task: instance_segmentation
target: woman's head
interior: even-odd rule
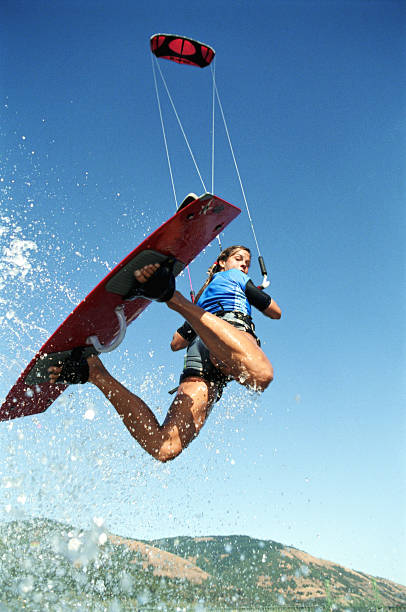
[[[251,253],[249,248],[241,245],[233,245],[222,251],[219,256],[216,263],[216,272],[232,269],[239,269],[247,274],[251,263]]]
[[[235,245],[228,247],[222,251],[214,264],[207,271],[208,278],[196,296],[195,301],[197,301],[216,273],[234,268],[242,270],[244,273],[248,273],[251,259],[251,253],[249,248],[241,245]]]

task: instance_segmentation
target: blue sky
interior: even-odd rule
[[[405,374],[405,181],[405,4],[399,1],[283,1],[95,2],[6,0],[2,6],[0,220],[0,398],[4,397],[27,362],[57,326],[113,266],[175,211],[164,151],[152,76],[149,37],[156,32],[175,32],[203,40],[215,48],[217,82],[261,249],[271,274],[271,292],[284,311],[279,323],[256,316],[257,329],[277,374],[273,385],[259,398],[231,384],[197,440],[174,463],[158,465],[140,449],[100,394],[88,386],[72,389],[41,416],[0,424],[0,521],[39,514],[87,526],[95,515],[104,518],[108,530],[135,538],[238,533],[279,541],[359,570],[406,583],[402,552],[405,542]],[[119,379],[143,397],[163,417],[181,368],[183,355],[169,352],[169,340],[181,320],[162,305],[153,304],[128,332],[124,345],[104,359]],[[210,186],[211,72],[160,62],[206,182]],[[167,107],[167,127],[178,197],[203,190]],[[244,206],[220,120],[216,124],[215,193],[238,206]],[[256,252],[245,211],[222,236],[223,244],[246,243]],[[193,285],[198,288],[218,251],[215,243],[191,267]],[[188,292],[185,277],[178,286]],[[251,276],[260,279],[255,264]]]

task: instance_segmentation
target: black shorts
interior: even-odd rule
[[[180,378],[180,383],[189,377],[199,377],[210,383],[213,387],[215,386],[217,390],[217,397],[216,402],[220,399],[224,388],[229,381],[233,380],[231,377],[224,374],[217,368],[213,364],[210,359],[210,354],[208,349],[198,335],[189,344],[186,355],[184,368]],[[238,329],[248,332],[256,338],[258,344],[260,344],[254,332],[255,328],[250,318],[237,312],[222,312],[214,314],[225,320]]]

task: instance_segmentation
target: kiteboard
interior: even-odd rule
[[[0,409],[0,421],[8,420],[44,412],[68,386],[67,384],[50,384],[48,380],[48,368],[65,360],[76,347],[85,347],[84,356],[111,351],[118,347],[124,337],[127,326],[135,320],[151,302],[143,297],[132,299],[126,297],[130,293],[135,270],[152,261],[164,261],[169,257],[174,259],[174,274],[178,275],[241,211],[236,207],[212,194],[205,194],[199,197],[188,197],[173,216],[149,236],[113,269],[74,310],[45,343],[23,372],[8,394]]]

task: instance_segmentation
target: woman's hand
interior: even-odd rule
[[[177,351],[185,348],[188,346],[189,342],[185,339],[176,331],[171,342],[170,347],[172,351]]]

